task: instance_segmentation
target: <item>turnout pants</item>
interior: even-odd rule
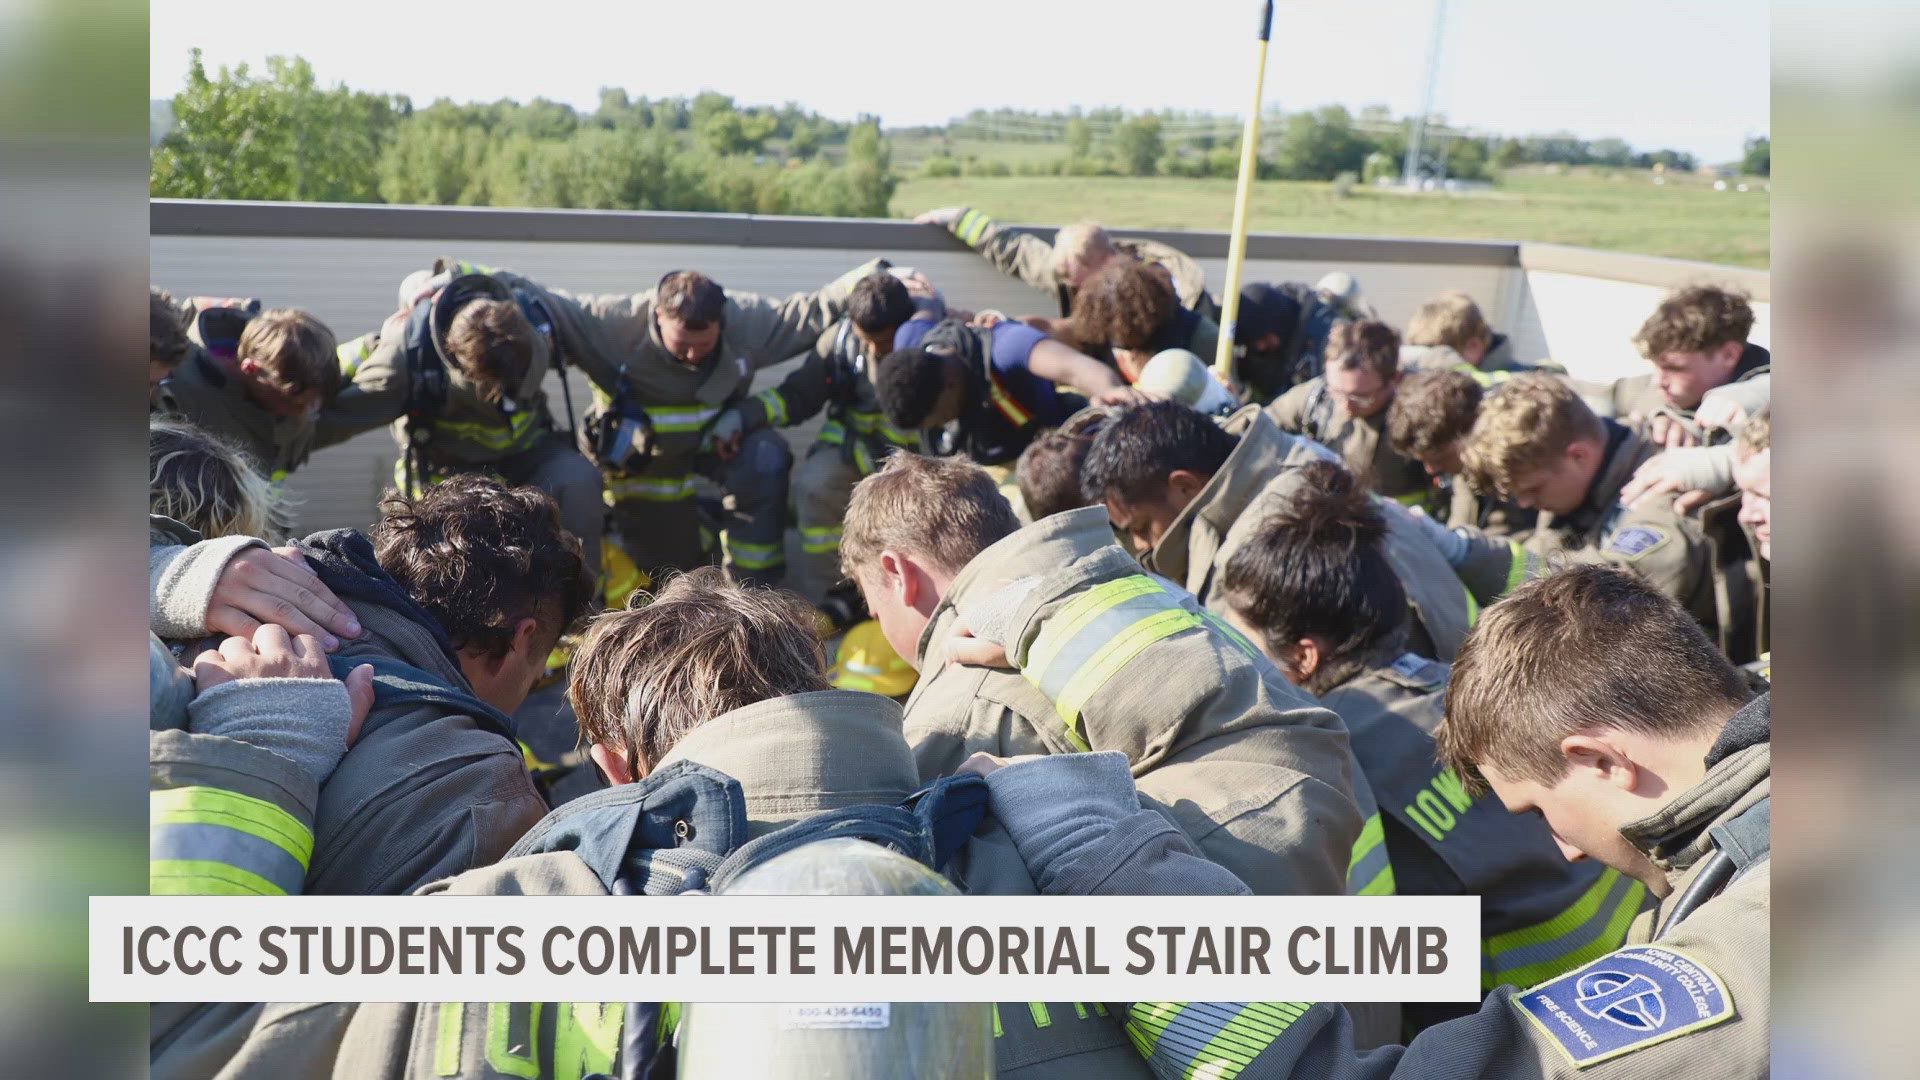
[[[712,454],[654,456],[645,471],[629,473],[606,471],[606,494],[619,544],[637,566],[658,581],[667,573],[710,563],[713,544],[704,534],[695,495],[694,475],[704,475],[722,487],[725,494],[718,544],[725,566],[739,580],[764,585],[778,584],[785,571],[784,541],[792,452],[776,430],[762,428],[747,435],[733,459],[724,462]]]
[[[794,497],[800,540],[800,560],[793,575],[792,587],[817,606],[841,577],[839,551],[844,519],[854,486],[866,475],[851,462],[844,446],[818,441],[810,449],[794,478]]]

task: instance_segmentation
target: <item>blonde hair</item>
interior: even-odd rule
[[[1064,281],[1069,262],[1086,263],[1089,255],[1108,255],[1116,250],[1109,235],[1103,226],[1091,221],[1081,221],[1062,227],[1057,231],[1053,247],[1052,266],[1056,277]]]
[[[1432,298],[1422,303],[1407,325],[1405,340],[1409,346],[1446,346],[1458,352],[1477,341],[1491,338],[1492,332],[1476,302],[1465,291],[1453,291]]]
[[[1020,528],[1009,502],[986,471],[966,458],[934,458],[900,450],[890,454],[884,467],[855,486],[847,511],[840,549],[842,569],[850,576],[879,557],[883,550],[903,551],[927,560],[946,573],[957,573],[984,549]]]
[[[1604,426],[1592,410],[1565,381],[1549,373],[1530,372],[1518,374],[1484,399],[1462,452],[1463,467],[1470,482],[1478,490],[1512,492],[1517,478],[1541,468],[1551,468],[1575,441],[1604,438]]]
[[[150,420],[150,512],[181,522],[208,539],[237,535],[267,538],[278,506],[272,487],[242,451],[212,434],[182,421]]]
[[[248,321],[239,339],[236,354],[241,360],[252,360],[263,368],[274,382],[293,394],[316,391],[323,397],[330,397],[339,384],[341,378],[335,337],[331,330],[315,316],[303,310],[282,308],[265,311]]]

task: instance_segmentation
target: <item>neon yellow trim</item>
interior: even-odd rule
[[[223,789],[200,786],[188,786],[150,792],[150,824],[155,826],[180,823],[217,825],[266,840],[293,856],[304,869],[310,864],[313,842],[311,830],[301,821],[274,803]]]
[[[777,388],[769,388],[754,395],[761,403],[769,425],[782,428],[788,424],[788,410],[783,397]]]
[[[1050,1027],[1052,1022],[1049,1011],[1044,1003],[1038,1002],[1029,1002],[1028,1006],[1036,1027],[1043,1028]]]
[[[1506,585],[1505,592],[1511,592],[1526,580],[1529,561],[1527,553],[1519,544],[1512,541],[1508,541],[1512,559]]]
[[[1183,1073],[1183,1080],[1232,1080],[1251,1064],[1253,1060],[1308,1011],[1310,1004],[1285,1002],[1263,1003],[1243,1003],[1238,1014],[1210,1041],[1199,1050]]]
[[[1095,618],[1128,599],[1160,590],[1160,585],[1144,575],[1131,575],[1100,584],[1074,597],[1051,619],[1029,651],[1026,668],[1035,682],[1040,681],[1067,642]]]
[[[554,1056],[550,1071],[554,1080],[583,1080],[585,1076],[611,1074],[617,1054],[624,1017],[625,1003],[574,1002],[561,1007],[556,1020]]]
[[[494,1070],[503,1074],[531,1079],[538,1077],[540,1072],[534,1043],[538,1036],[543,1003],[535,1002],[529,1004],[530,1013],[525,1044],[509,1045],[512,1003],[494,1002],[488,1005],[487,1048],[487,1062]],[[524,1049],[526,1053],[515,1052]]]
[[[150,895],[221,895],[232,896],[261,895],[274,896],[287,895],[284,889],[264,877],[225,863],[197,860],[150,860]]]
[[[439,1003],[435,1060],[435,1073],[439,1076],[457,1076],[461,1073],[463,1042],[464,1003]]]
[[[1110,678],[1149,645],[1181,631],[1204,625],[1200,617],[1182,608],[1174,608],[1145,617],[1117,635],[1110,645],[1072,675],[1062,690],[1056,707],[1071,729],[1077,730],[1080,710],[1087,700]]]
[[[1595,939],[1559,958],[1500,973],[1501,981],[1522,986],[1537,985],[1599,958],[1621,947],[1633,920],[1638,915],[1645,896],[1645,886],[1635,881],[1601,932]]]

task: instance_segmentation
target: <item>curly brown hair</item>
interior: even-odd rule
[[[1712,285],[1694,285],[1681,288],[1665,297],[1635,335],[1633,342],[1644,358],[1657,363],[1662,356],[1675,352],[1686,353],[1708,352],[1730,342],[1746,342],[1754,322],[1754,314],[1746,296],[1739,292]]]
[[[1405,457],[1425,461],[1443,456],[1468,436],[1479,411],[1484,391],[1478,381],[1464,372],[1450,369],[1441,371],[1409,373],[1400,383],[1388,411],[1387,426],[1391,449]]]
[[[1165,272],[1133,258],[1114,258],[1088,279],[1076,293],[1070,319],[1074,336],[1082,342],[1106,344],[1121,349],[1146,349],[1178,307],[1177,295]]]
[[[446,330],[446,346],[452,360],[485,400],[497,404],[525,380],[535,352],[535,330],[517,304],[509,300],[476,300],[461,307]]]
[[[588,628],[577,651],[568,692],[583,742],[619,749],[638,772],[657,766],[684,736],[708,720],[758,702],[796,694],[830,689],[821,642],[813,627],[809,606],[793,593],[737,584],[718,568],[705,567],[676,576],[640,607],[601,614]]]
[[[490,658],[502,657],[511,649],[516,623],[529,616],[554,638],[584,613],[593,593],[593,581],[585,566],[579,540],[563,528],[555,499],[537,487],[511,487],[486,476],[460,475],[434,485],[414,499],[391,488],[380,501],[381,517],[370,532],[376,559],[413,599],[436,617],[458,649],[477,649]]]

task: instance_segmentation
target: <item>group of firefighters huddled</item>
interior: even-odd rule
[[[876,259],[813,291],[774,301],[678,270],[638,294],[577,295],[499,268],[446,258],[406,278],[383,326],[345,344],[309,312],[243,300],[151,294],[152,891],[157,894],[634,894],[807,891],[829,880],[913,894],[1479,895],[1483,1001],[1471,1004],[1107,1002],[928,1007],[893,1033],[830,1043],[841,1076],[1306,1076],[1765,1075],[1768,1045],[1770,374],[1745,296],[1707,283],[1668,293],[1631,341],[1653,370],[1606,386],[1518,356],[1466,292],[1428,299],[1401,331],[1378,317],[1351,274],[1241,288],[1227,377],[1214,368],[1220,314],[1199,264],[1171,246],[1081,223],[1044,235],[954,207],[921,215],[1058,303],[1044,315],[959,310],[923,272]],[[749,1037],[715,1005],[567,1003],[155,1005],[155,1076],[511,1077],[799,1075],[813,1032]],[[387,424],[401,447],[397,475],[370,526],[294,538],[282,481],[317,450]],[[565,804],[522,740],[516,713],[559,677],[583,748]],[[572,369],[592,388],[582,414],[548,400]],[[782,432],[826,414],[799,461]],[[796,360],[782,381],[753,390],[760,369]]]

